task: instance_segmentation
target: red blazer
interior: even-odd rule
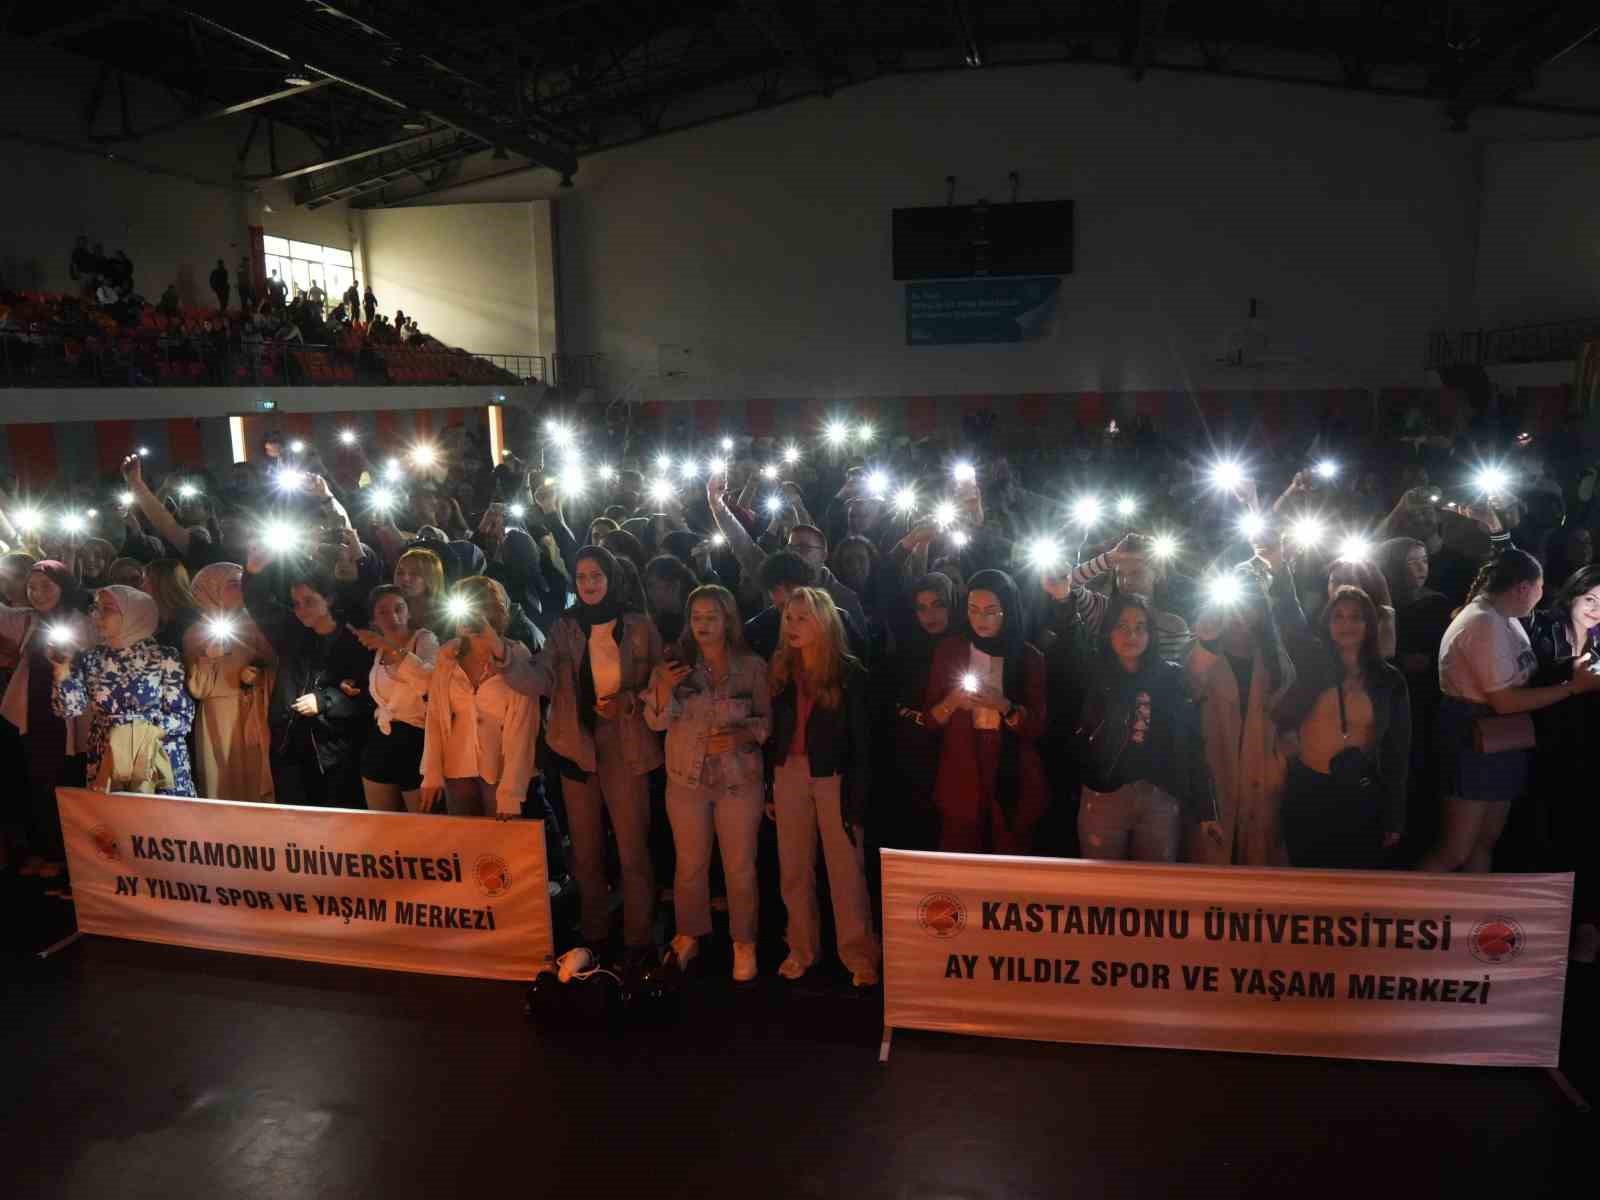
[[[971,713],[958,709],[944,728],[933,798],[940,820],[939,849],[952,852],[1031,853],[1034,829],[1049,807],[1049,789],[1036,746],[1046,727],[1046,671],[1044,655],[1030,644],[1023,646],[1021,705],[1025,711],[1012,732],[1018,740],[1018,795],[1010,825],[994,794],[1000,755],[1000,737],[975,730]],[[951,637],[937,647],[929,675],[925,708],[930,709],[956,687],[970,660],[970,643],[963,637]]]

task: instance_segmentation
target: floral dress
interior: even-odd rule
[[[170,795],[195,796],[187,739],[195,714],[195,703],[187,688],[184,667],[176,651],[147,638],[124,650],[94,646],[78,656],[67,679],[55,684],[52,700],[53,712],[64,719],[91,713],[91,726],[88,749],[88,778],[95,779],[113,727],[145,720],[162,731],[162,745],[172,767],[175,785]]]

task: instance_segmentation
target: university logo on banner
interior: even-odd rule
[[[70,863],[79,928],[83,932],[213,949],[410,971],[519,980],[531,979],[553,954],[543,822],[321,809],[58,788],[58,800]]]
[[[882,851],[885,1026],[1041,1040],[1505,1066],[1556,1066],[1558,1059],[1572,889],[1572,875],[1455,875],[1204,867]]]

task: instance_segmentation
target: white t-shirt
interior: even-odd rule
[[[969,671],[976,675],[980,689],[1001,691],[1003,687],[1004,658],[991,656],[974,646],[970,652]],[[970,712],[974,728],[981,730],[999,730],[1001,723],[1001,716],[995,709],[976,707]]]
[[[596,697],[601,699],[615,695],[621,688],[621,665],[620,648],[615,635],[616,620],[592,626],[589,634],[588,645]]]
[[[1497,612],[1487,596],[1480,595],[1464,607],[1451,623],[1442,638],[1438,665],[1440,685],[1443,695],[1485,704],[1488,693],[1525,685],[1538,665],[1528,635],[1520,623]]]
[[[505,720],[513,696],[499,672],[491,672],[475,690],[458,661],[449,674],[449,701],[451,708],[450,735],[444,746],[443,773],[448,778],[479,778],[490,784],[498,783],[503,762],[502,733]]]

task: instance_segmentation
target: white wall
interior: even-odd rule
[[[362,256],[381,310],[392,315],[397,308],[416,318],[423,329],[448,344],[480,353],[510,354],[553,353],[550,304],[541,315],[541,291],[548,298],[549,253],[549,233],[547,203],[525,202],[460,204],[369,211],[361,215]],[[544,253],[535,251],[542,229]]]
[[[1566,140],[1489,143],[1484,149],[1480,247],[1475,291],[1481,324],[1492,327],[1600,317],[1600,137]]]
[[[647,399],[713,395],[869,395],[1438,385],[1422,370],[1427,332],[1475,322],[1472,285],[1478,230],[1475,136],[1450,133],[1437,105],[1307,88],[1154,73],[1139,83],[1107,70],[1045,67],[891,79],[585,159],[572,191],[552,192],[549,174],[535,171],[448,191],[449,199],[485,200],[556,194],[564,351],[608,355],[610,384]],[[958,176],[957,201],[1007,198],[1010,170],[1021,172],[1023,199],[1073,198],[1077,211],[1077,271],[1064,281],[1059,315],[1046,340],[1024,345],[912,348],[905,346],[902,286],[890,278],[890,209],[944,201],[945,175]],[[1272,343],[1303,361],[1293,369],[1234,371],[1215,364],[1228,330],[1242,323],[1249,297],[1262,300]],[[658,379],[663,346],[689,348],[692,375],[678,386]],[[1491,132],[1502,119],[1489,113],[1473,129]]]

